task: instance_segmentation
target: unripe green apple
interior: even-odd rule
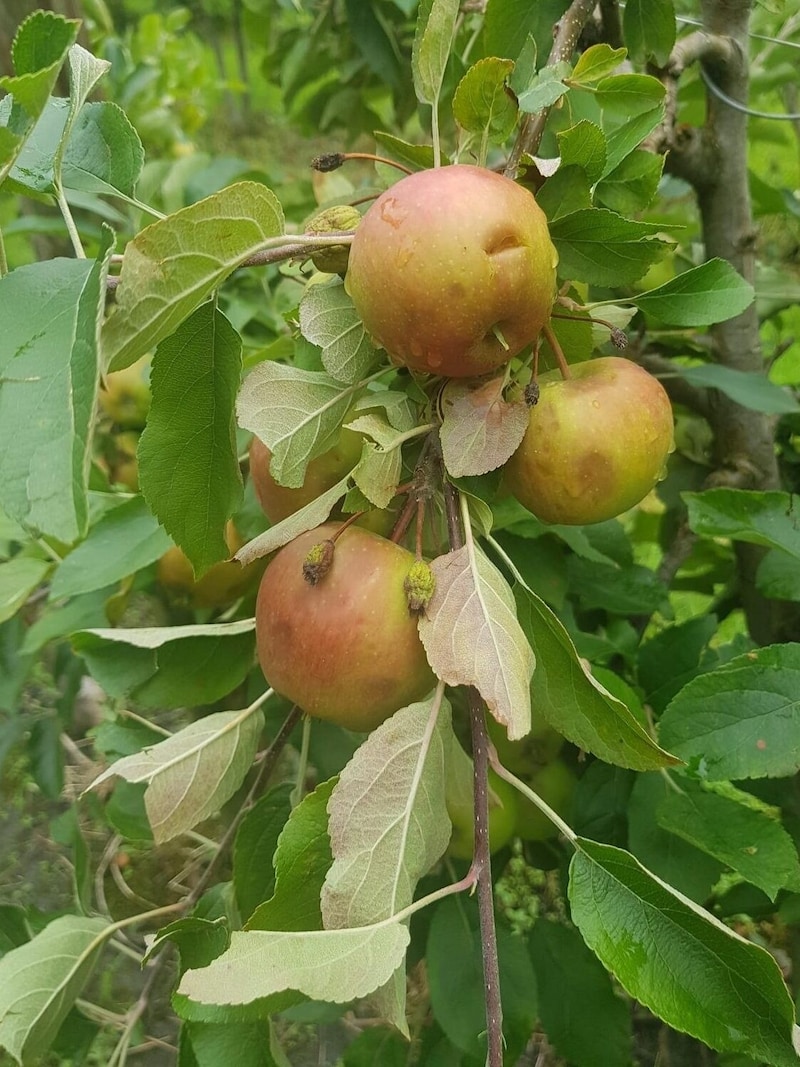
[[[487,169],[470,165],[454,165],[413,173],[386,190],[367,211],[353,237],[345,285],[369,333],[395,363],[423,372],[452,377],[480,376],[503,365],[535,339],[549,317],[555,297],[557,255],[549,236],[546,219],[531,193],[511,180]]]
[[[181,548],[174,544],[158,561],[157,576],[162,585],[177,597],[187,600],[195,607],[214,608],[226,606],[250,591],[263,573],[266,561],[259,559],[245,566],[232,559],[221,561],[212,565],[199,579],[195,579],[191,563]],[[233,522],[226,523],[225,540],[232,557],[244,543]]]
[[[403,583],[415,560],[410,551],[357,525],[346,528],[337,539],[330,568],[313,586],[304,577],[304,563],[312,549],[329,539],[341,528],[333,522],[301,535],[282,549],[269,564],[261,582],[256,609],[256,629],[259,660],[266,679],[275,690],[309,714],[358,731],[370,731],[397,710],[425,696],[436,683],[418,635],[416,618],[410,614]]]
[[[357,208],[347,205],[337,205],[325,209],[314,215],[305,225],[305,233],[314,236],[321,236],[332,232],[353,230],[360,224],[361,216]],[[315,252],[310,256],[317,270],[328,273],[336,273],[344,275],[348,266],[350,248],[346,243],[327,247]]]
[[[119,428],[141,430],[145,426],[151,400],[151,394],[149,378],[150,370],[150,357],[146,356],[120,371],[109,373],[98,395],[98,402],[101,409]]]
[[[542,767],[531,776],[522,776],[523,780],[558,814],[567,819],[577,780],[573,771],[558,758],[551,763]],[[559,830],[544,813],[527,798],[518,793],[518,813],[515,829],[515,834],[524,840],[535,841],[545,841],[558,836]]]
[[[489,829],[490,851],[494,853],[506,845],[514,835],[518,817],[518,802],[520,796],[517,790],[491,770],[488,775],[489,795]],[[471,801],[465,805],[461,797],[455,798],[446,792],[446,803],[449,816],[453,825],[453,829],[448,851],[455,858],[469,860],[473,858],[474,842],[474,809]]]
[[[534,772],[538,768],[551,762],[563,748],[565,739],[540,716],[536,717],[528,734],[519,741],[509,741],[505,727],[487,715],[487,727],[489,736],[495,747],[501,764],[516,775]]]
[[[272,524],[279,522],[308,504],[337,483],[355,467],[361,458],[363,439],[361,435],[344,427],[336,444],[329,450],[311,460],[308,465],[303,485],[295,488],[279,485],[270,472],[271,451],[261,440],[254,436],[250,448],[250,474],[259,503]]]
[[[639,366],[621,357],[609,356],[572,365],[570,379],[564,379],[557,370],[539,377],[539,402],[531,409],[528,428],[522,443],[506,465],[503,480],[517,499],[543,522],[563,524],[590,524],[613,518],[640,502],[662,477],[668,455],[674,449],[672,408],[662,384]]]

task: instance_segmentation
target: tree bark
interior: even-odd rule
[[[708,90],[706,124],[702,130],[672,130],[668,168],[691,182],[697,195],[706,257],[726,259],[749,283],[754,281],[757,231],[753,221],[747,169],[747,115],[728,105]],[[759,490],[774,489],[780,485],[774,442],[775,418],[743,407],[714,389],[710,393],[708,417],[714,433],[714,456],[720,484]],[[752,0],[703,0],[702,9],[705,30],[711,41],[723,39],[728,47],[707,47],[699,57],[709,78],[726,94],[745,105],[748,98],[748,28]],[[714,361],[739,371],[763,373],[764,365],[755,303],[740,315],[710,328]],[[760,595],[755,584],[756,570],[765,550],[743,543],[736,545],[743,605],[752,637],[761,644],[774,640],[778,625],[778,605]]]

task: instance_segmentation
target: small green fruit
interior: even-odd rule
[[[313,216],[306,224],[304,232],[308,235],[325,235],[332,232],[355,230],[361,221],[361,215],[357,209],[349,205],[340,205],[327,208]],[[348,267],[350,245],[340,244],[327,247],[313,253],[311,259],[317,270],[328,273],[344,275]]]
[[[571,769],[560,760],[556,760],[536,771],[532,776],[521,776],[540,797],[558,814],[568,820],[570,807],[577,779]],[[557,828],[543,812],[527,798],[518,793],[518,814],[515,831],[520,838],[531,841],[544,841],[557,837],[559,832]]]
[[[405,579],[404,584],[409,610],[414,615],[423,615],[435,589],[435,579],[429,564],[422,560],[417,560],[410,569]]]
[[[506,845],[514,835],[518,816],[518,791],[490,769],[488,777],[489,793],[489,827],[490,851],[494,853]],[[448,852],[457,859],[472,859],[474,847],[474,811],[471,803],[465,806],[461,803],[456,804],[451,796],[447,795],[446,802],[453,829]]]

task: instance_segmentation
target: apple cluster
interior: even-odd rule
[[[532,348],[548,325],[557,296],[557,257],[544,214],[527,188],[488,169],[467,165],[452,165],[410,174],[381,194],[357,224],[345,265],[338,245],[335,269],[345,274],[345,287],[370,336],[396,366],[436,378],[474,378],[492,374]],[[256,624],[260,662],[269,684],[308,713],[357,730],[370,730],[399,708],[425,696],[435,684],[408,604],[407,584],[416,556],[386,537],[358,526],[333,522],[296,538],[280,551],[265,571],[258,595]],[[524,440],[504,468],[504,485],[544,523],[594,523],[616,516],[639,502],[657,482],[672,446],[672,411],[663,387],[637,365],[620,357],[603,357],[540,376]],[[270,450],[256,437],[250,451],[251,476],[262,508],[273,523],[282,521],[347,475],[358,463],[363,442],[360,435],[344,427],[332,449],[310,461],[303,487],[281,487],[270,473]]]

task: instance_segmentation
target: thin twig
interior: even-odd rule
[[[553,45],[546,66],[551,66],[571,58],[583,27],[594,9],[596,0],[574,0],[557,24]],[[541,141],[551,108],[547,107],[536,113],[527,115],[521,126],[505,168],[505,175],[513,179],[516,177],[523,154],[535,155]]]

